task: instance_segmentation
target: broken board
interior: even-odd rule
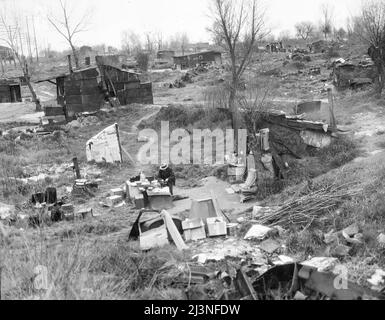
[[[206,219],[212,217],[219,217],[219,215],[215,207],[216,207],[212,198],[207,198],[209,199],[193,200],[192,203],[190,211],[190,219],[201,218],[205,220]]]
[[[105,162],[109,163],[122,162],[122,153],[119,136],[119,131],[118,126],[119,125],[115,124],[108,127],[92,138],[88,142],[87,140],[86,148],[87,162],[94,161],[97,163],[101,163]]]

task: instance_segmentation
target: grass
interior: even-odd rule
[[[339,206],[323,213],[322,218],[303,231],[298,230],[294,227],[289,230],[289,235],[285,242],[289,253],[299,255],[303,257],[307,255],[328,255],[327,246],[322,241],[323,235],[331,230],[340,231],[352,224],[357,223],[364,238],[364,242],[362,246],[355,247],[352,254],[357,259],[373,258],[371,263],[377,264],[380,268],[385,266],[384,249],[378,244],[376,239],[380,233],[385,231],[385,168],[384,155],[379,154],[358,163],[348,163],[342,168],[332,170],[325,174],[313,179],[313,190],[335,182],[348,185],[358,182],[363,191],[359,194],[350,198],[341,199]],[[279,205],[283,200],[293,196],[298,197],[309,192],[309,186],[307,182],[302,184],[286,188],[280,195],[269,198],[266,202],[270,205]]]
[[[164,107],[154,116],[141,122],[138,127],[140,130],[150,128],[156,130],[160,130],[161,125],[161,121],[169,121],[170,125],[170,130],[181,128],[191,131],[194,129],[211,129],[228,127],[229,121],[230,121],[228,112],[224,110],[219,110],[212,108],[205,109],[200,106],[185,107],[181,105],[169,105],[168,107]]]
[[[360,155],[360,150],[356,142],[348,138],[340,138],[335,140],[328,146],[324,148],[316,150],[313,154],[320,159],[320,162],[327,163],[330,169],[338,168],[355,159]]]
[[[62,238],[49,235],[50,230],[46,228],[39,229],[38,233],[22,233],[14,231],[9,236],[12,240],[2,244],[0,252],[3,282],[2,287],[2,299],[73,299],[77,300],[94,299],[181,299],[183,295],[181,289],[172,285],[176,275],[172,268],[162,268],[166,262],[175,261],[175,264],[185,262],[186,258],[170,246],[152,250],[147,253],[141,252],[137,243],[128,241],[125,237],[116,242],[116,238],[87,238],[84,234],[90,232],[89,224],[85,224],[80,228],[72,228],[72,238]],[[48,271],[48,290],[37,290],[35,283],[36,275],[35,268],[40,265],[46,267]],[[102,233],[112,231],[104,228]],[[96,235],[99,231],[92,230]]]

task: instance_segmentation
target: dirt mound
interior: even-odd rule
[[[229,121],[230,117],[228,110],[222,109],[210,109],[208,110],[201,107],[189,107],[170,105],[168,107],[164,107],[155,115],[143,121],[138,125],[138,129],[141,130],[147,128],[151,128],[157,130],[161,128],[161,121],[169,121],[171,130],[178,128],[214,128],[221,126]]]

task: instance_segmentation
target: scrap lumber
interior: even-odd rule
[[[161,213],[164,219],[166,226],[167,229],[178,250],[184,250],[188,249],[188,247],[183,240],[170,214],[165,210],[164,209]]]
[[[244,268],[242,268],[238,270],[235,281],[235,286],[240,294],[241,294],[242,298],[247,298],[251,300],[258,300],[258,297],[253,286],[245,272]]]
[[[265,121],[270,122],[268,123],[279,125],[295,130],[301,131],[306,130],[310,130],[321,131],[325,132],[324,128],[325,124],[321,122],[318,122],[294,119],[287,118],[284,114],[282,115],[269,114],[269,115],[265,117]],[[326,132],[328,132],[333,133],[339,131],[337,130],[339,129],[328,126]]]
[[[225,217],[228,221],[229,223],[230,221],[230,220],[219,207],[218,204],[217,200],[214,194],[213,190],[210,190],[215,211],[216,212],[218,217],[222,217],[221,216]]]
[[[296,197],[288,200],[270,214],[263,217],[259,220],[259,223],[270,226],[275,226],[279,225],[284,226],[294,225],[301,226],[305,226],[310,224],[321,216],[325,212],[336,208],[336,207],[343,197],[352,197],[358,195],[362,190],[358,183],[354,183],[350,184],[345,184],[341,185],[335,184],[313,191],[301,197],[297,198]]]
[[[282,177],[285,181],[287,178],[287,171],[284,163],[282,159],[278,154],[275,149],[276,148],[271,147],[271,151],[273,159],[275,163],[279,169],[279,178],[281,178]]]

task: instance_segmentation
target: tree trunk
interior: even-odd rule
[[[233,78],[233,79],[230,90],[229,101],[229,107],[232,117],[232,127],[234,131],[234,141],[235,145],[234,146],[234,150],[238,150],[238,140],[239,120],[239,112],[238,108],[236,104],[236,97],[238,82],[236,78]]]
[[[33,101],[36,105],[36,112],[40,112],[42,111],[42,107],[40,103],[40,101],[37,97],[36,93],[30,81],[30,79],[28,75],[24,74],[24,77],[26,80],[27,85],[32,95]]]
[[[70,44],[71,48],[73,53],[75,64],[76,69],[79,69],[80,67],[79,65],[79,61],[77,53],[75,48],[71,42]]]
[[[377,98],[381,98],[382,92],[384,88],[385,74],[384,68],[382,65],[378,65],[377,68],[378,71],[377,86],[376,90]]]

